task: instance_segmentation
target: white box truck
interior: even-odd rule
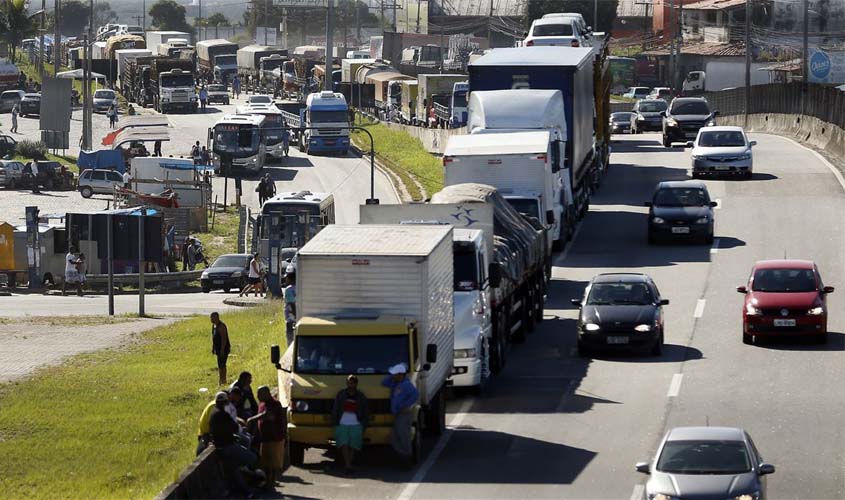
[[[138,57],[148,56],[152,55],[152,51],[147,49],[121,49],[115,51],[115,57],[117,65],[117,80],[121,82],[121,76],[130,61],[134,61]]]
[[[408,377],[419,391],[420,397],[413,409],[413,439],[415,456],[419,457],[421,431],[426,430],[438,435],[445,427],[445,387],[453,365],[454,327],[452,295],[453,282],[452,227],[446,226],[355,225],[328,225],[300,249],[297,260],[297,321],[293,343],[282,358],[278,346],[271,348],[271,359],[280,371],[280,397],[287,399],[290,462],[295,465],[303,463],[305,449],[309,447],[328,448],[335,434],[330,415],[335,395],[342,389],[349,374],[357,374],[360,388],[369,398],[370,419],[363,438],[367,445],[389,444],[392,420],[389,401],[390,393],[382,384],[391,366],[403,362],[408,368]]]
[[[146,43],[146,47],[152,50],[157,50],[159,45],[166,42],[171,39],[180,39],[189,40],[191,37],[190,33],[177,31],[148,31],[145,33]]]

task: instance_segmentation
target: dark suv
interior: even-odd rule
[[[632,133],[640,134],[644,131],[659,131],[662,127],[662,116],[669,106],[664,99],[643,99],[638,101],[634,105],[633,112],[636,116],[632,126]]]
[[[675,142],[687,142],[695,139],[701,127],[716,125],[715,118],[719,111],[711,111],[706,99],[702,97],[684,97],[673,99],[667,110],[662,115],[663,145],[668,148]]]

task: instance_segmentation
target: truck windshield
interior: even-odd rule
[[[164,87],[192,87],[194,84],[194,80],[192,75],[188,74],[182,74],[184,75],[162,76],[161,79],[161,85]]]
[[[476,253],[473,247],[463,245],[455,246],[453,254],[454,270],[454,291],[468,291],[477,290],[479,286],[479,280]]]
[[[363,374],[388,374],[388,368],[400,362],[409,363],[409,341],[407,335],[379,335],[375,336],[296,336],[296,373],[301,374],[331,374],[344,375],[352,373]]]
[[[538,200],[527,198],[508,198],[507,201],[516,211],[526,217],[533,217],[540,221],[544,220],[540,216],[540,210]]]
[[[267,145],[274,145],[279,143],[282,141],[283,129],[283,119],[281,115],[273,114],[264,115],[265,119],[263,126],[265,140]]]
[[[222,55],[215,58],[215,65],[236,65],[236,55]]]
[[[310,116],[311,123],[347,123],[348,115],[347,111],[311,111]]]
[[[226,124],[215,127],[214,140],[214,151],[232,154],[253,154],[258,151],[259,146],[260,134],[256,128],[250,125],[244,126],[233,124]]]
[[[262,62],[264,71],[271,71],[277,68],[281,67],[284,61],[282,60],[270,60]]]
[[[467,107],[467,92],[463,91],[455,92],[453,97],[454,101],[454,108],[460,108]]]

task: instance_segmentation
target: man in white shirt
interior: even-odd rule
[[[71,247],[65,258],[66,260],[65,276],[62,285],[62,295],[66,296],[66,286],[69,284],[74,285],[75,283],[77,290],[77,295],[82,297],[82,284],[77,266],[79,262],[77,255],[77,251],[75,247]]]
[[[124,188],[130,188],[130,184],[132,176],[131,175],[128,168],[124,171],[122,178],[123,177]]]

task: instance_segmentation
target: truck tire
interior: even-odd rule
[[[493,322],[492,341],[490,345],[490,366],[492,374],[499,374],[503,369],[506,364],[506,331],[501,313],[494,311],[493,318]]]
[[[418,423],[412,426],[412,430],[414,431],[414,436],[412,439],[412,446],[411,461],[416,465],[422,463],[422,443],[421,434]],[[418,420],[419,423],[419,417]]]
[[[295,466],[302,466],[304,463],[305,446],[301,444],[292,442],[289,445],[289,451],[288,449],[289,459],[290,465]]]
[[[446,413],[445,394],[443,389],[441,388],[430,403],[425,414],[426,418],[426,426],[427,434],[434,436],[439,436],[445,431],[446,423]]]
[[[522,311],[522,315],[524,328],[527,333],[530,333],[534,331],[536,327],[535,322],[535,310],[537,298],[536,295],[536,285],[532,279],[526,291],[526,299]]]
[[[538,294],[538,298],[534,312],[535,316],[535,322],[539,323],[543,321],[544,314],[545,282],[544,278],[542,276],[539,281]]]

